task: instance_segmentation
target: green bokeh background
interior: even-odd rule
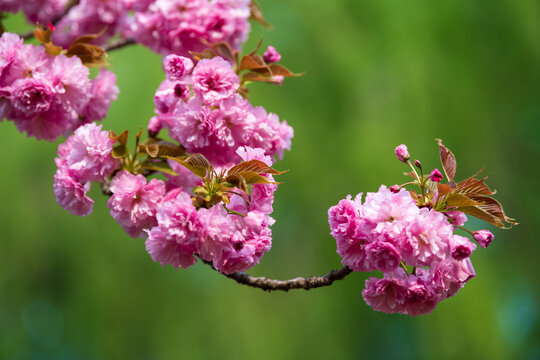
[[[377,190],[381,183],[390,185],[404,181],[404,167],[393,156],[394,147],[404,142],[427,169],[439,167],[435,138],[442,138],[458,159],[458,178],[465,178],[484,166],[491,176],[488,185],[499,190],[498,198],[521,224],[508,232],[487,226],[496,236],[490,248],[477,250],[472,258],[477,274],[458,295],[441,303],[433,313],[415,318],[374,312],[362,301],[361,292],[367,274],[354,274],[328,288],[286,293],[268,293],[238,285],[201,264],[179,271],[153,263],[144,249],[144,241],[129,238],[108,214],[106,200],[95,186],[90,195],[96,200],[94,212],[86,218],[73,217],[56,204],[52,189],[56,144],[25,138],[10,121],[0,124],[0,147],[2,154],[0,242],[0,358],[5,359],[426,359],[540,359],[538,225],[540,134],[540,3],[531,0],[455,1],[341,0],[260,0],[260,6],[275,29],[267,31],[255,23],[246,50],[250,51],[261,37],[280,51],[288,68],[307,73],[304,77],[287,80],[283,86],[252,85],[251,100],[284,118],[296,129],[292,149],[276,167],[288,170],[276,195],[273,249],[250,274],[284,278],[321,274],[340,266],[333,239],[328,234],[326,210],[346,195]],[[113,53],[110,58],[122,93],[113,105],[103,126],[118,132],[126,128],[135,133],[153,115],[152,95],[164,76],[158,56],[138,45]],[[5,22],[7,29],[25,30],[18,15]],[[476,229],[486,226],[478,221],[469,222]]]

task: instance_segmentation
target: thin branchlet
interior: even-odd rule
[[[74,0],[69,3],[66,7],[63,13],[56,17],[50,24],[55,25],[63,19],[69,12],[73,7],[77,6],[80,2],[79,0]],[[21,37],[25,40],[32,39],[30,38],[34,37],[34,31],[30,31],[25,33],[21,34]]]
[[[287,280],[278,280],[265,277],[254,277],[242,272],[237,272],[230,274],[220,273],[223,275],[234,280],[240,284],[268,291],[287,291],[295,289],[301,289],[308,290],[332,285],[335,281],[342,280],[353,272],[349,267],[346,266],[338,270],[334,270],[323,276],[312,276],[307,278],[299,277]],[[217,271],[219,271],[212,266],[213,263],[200,259],[205,263]]]

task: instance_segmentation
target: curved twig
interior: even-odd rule
[[[138,43],[133,39],[121,39],[116,41],[115,41],[104,47],[105,51],[109,52],[115,50],[122,48],[126,46],[132,45]]]
[[[353,272],[349,267],[346,266],[338,270],[334,270],[323,276],[313,276],[306,278],[300,277],[288,280],[278,280],[265,277],[254,277],[242,272],[237,272],[230,274],[221,273],[227,277],[234,280],[239,283],[248,286],[261,289],[269,292],[279,290],[286,292],[293,289],[300,289],[309,290],[315,288],[323,287],[332,285],[333,282],[344,279],[347,276]],[[213,270],[219,271],[213,267],[211,262],[200,260],[212,267]]]

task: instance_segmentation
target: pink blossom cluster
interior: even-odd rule
[[[56,199],[60,206],[74,215],[83,216],[89,215],[92,211],[94,202],[87,194],[90,188],[90,182],[103,181],[113,173],[120,164],[119,160],[112,158],[111,152],[115,141],[109,138],[109,132],[101,130],[102,125],[97,125],[93,122],[80,127],[63,143],[58,146],[58,156],[55,160],[58,169],[54,177],[54,191]]]
[[[103,68],[95,79],[89,80],[89,69],[82,64],[78,57],[68,57],[64,55],[53,56],[48,54],[42,46],[28,45],[23,44],[23,40],[16,34],[4,33],[0,39],[0,121],[4,118],[14,122],[18,130],[38,139],[55,140],[61,135],[68,135],[78,127],[89,122],[104,119],[112,100],[116,99],[118,92],[114,73]]]
[[[30,22],[35,23],[39,23],[45,25],[53,21],[57,18],[62,15],[69,0],[0,0],[0,12],[8,12],[15,13],[22,10],[22,11]]]
[[[148,236],[146,248],[153,260],[160,262],[162,266],[169,264],[176,268],[187,268],[196,262],[195,254],[205,261],[212,262],[214,267],[220,271],[227,274],[239,271],[244,271],[257,264],[271,246],[271,225],[275,222],[269,215],[272,211],[273,195],[278,185],[272,184],[256,184],[251,189],[250,195],[239,190],[237,195],[233,195],[227,209],[233,212],[228,213],[221,202],[208,209],[204,208],[197,209],[193,204],[189,189],[179,187],[168,191],[157,211],[157,225],[147,230]],[[244,160],[258,159],[270,166],[272,162],[270,157],[266,156],[263,149],[244,147],[240,147],[237,154]]]
[[[366,287],[362,292],[364,299],[373,309],[384,312],[409,314],[414,316],[431,312],[439,302],[453,295],[469,280],[476,275],[470,260],[471,253],[476,249],[476,245],[467,238],[454,233],[454,225],[463,224],[466,220],[465,215],[456,211],[448,216],[426,207],[418,208],[415,201],[405,189],[393,192],[383,185],[377,193],[368,193],[362,204],[362,193],[353,199],[349,196],[329,209],[329,222],[332,236],[336,239],[338,253],[342,258],[342,263],[355,271],[380,271],[384,273],[383,279],[372,277],[366,281]],[[409,275],[405,271],[406,266],[414,268]]]
[[[102,34],[93,42],[97,45],[103,45],[107,43],[109,39],[116,35],[129,35],[126,31],[129,27],[131,22],[129,15],[130,6],[133,1],[125,0],[81,0],[78,4],[71,9],[57,24],[52,39],[54,43],[65,48],[69,47],[77,38],[83,35],[94,34]]]
[[[132,30],[134,38],[140,43],[163,55],[173,53],[178,55],[189,56],[189,51],[199,52],[205,49],[207,43],[227,42],[233,49],[240,50],[241,44],[245,41],[250,30],[248,19],[250,15],[250,0],[161,0],[147,1],[132,1],[136,7]]]
[[[238,162],[239,158],[236,152],[239,147],[246,146],[263,149],[267,155],[282,158],[284,151],[290,149],[293,130],[285,121],[281,122],[276,114],[269,113],[262,107],[254,107],[245,99],[237,93],[240,83],[238,76],[232,68],[229,62],[220,57],[200,60],[194,67],[190,59],[170,54],[164,61],[167,78],[158,89],[154,99],[157,116],[151,119],[148,129],[151,134],[156,134],[164,127],[168,129],[171,137],[179,142],[191,153],[201,153],[215,165],[224,166]]]

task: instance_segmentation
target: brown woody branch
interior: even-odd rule
[[[108,52],[122,48],[131,45],[138,43],[133,39],[120,39],[118,40],[113,42],[104,47],[104,50]]]
[[[334,270],[323,276],[313,276],[306,278],[300,277],[288,280],[277,280],[266,277],[254,277],[242,272],[237,272],[230,274],[221,273],[227,277],[234,280],[239,283],[248,286],[261,289],[269,292],[279,290],[286,292],[293,289],[300,289],[309,290],[315,288],[330,286],[336,281],[344,279],[347,276],[353,272],[349,267],[346,266],[338,270]],[[206,264],[210,266],[217,271],[219,271],[212,266],[213,263],[200,259]]]

